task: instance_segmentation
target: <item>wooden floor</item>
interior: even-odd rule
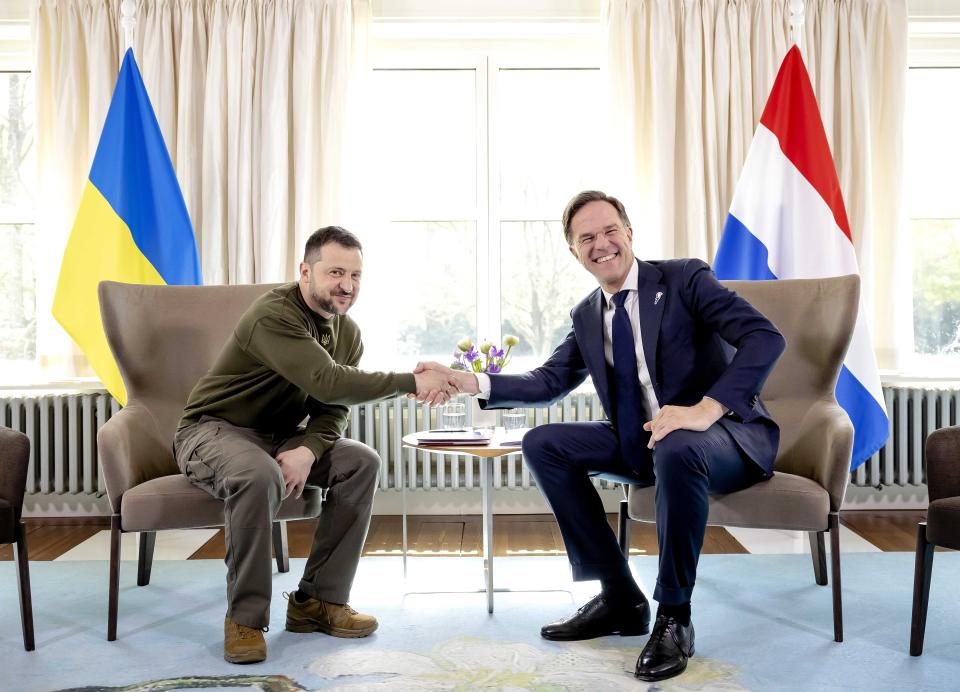
[[[409,516],[408,521],[409,554],[416,555],[455,556],[478,556],[482,549],[481,516]],[[558,526],[552,515],[497,515],[494,522],[494,553],[499,556],[518,555],[565,555]],[[914,551],[916,544],[916,524],[925,518],[925,513],[917,511],[891,511],[873,512],[857,511],[843,513],[842,524],[882,551]],[[109,526],[103,518],[91,519],[27,520],[29,555],[31,560],[53,560]],[[397,516],[373,516],[363,555],[400,555],[402,548],[401,518]],[[731,554],[748,552],[727,530],[717,527],[708,527],[703,550],[703,554]],[[288,523],[290,557],[307,557],[317,520],[305,520]],[[655,525],[633,522],[631,526],[631,554],[657,554]],[[191,559],[222,559],[225,553],[223,534],[221,530],[191,555]],[[0,560],[12,560],[12,548],[4,544],[0,549]],[[616,516],[608,514],[608,520],[615,531]]]

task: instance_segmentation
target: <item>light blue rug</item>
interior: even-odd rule
[[[38,649],[30,654],[22,650],[13,563],[0,564],[0,690],[34,692],[67,688],[159,690],[198,688],[284,690],[335,688],[347,690],[634,690],[648,687],[632,678],[633,665],[645,639],[612,637],[581,643],[551,643],[538,638],[539,625],[572,611],[596,585],[570,583],[564,557],[508,557],[495,560],[499,586],[543,586],[570,591],[497,593],[495,614],[488,616],[482,594],[403,595],[409,588],[479,586],[481,565],[476,559],[420,558],[411,561],[411,578],[404,582],[399,558],[364,558],[354,591],[353,605],[380,618],[380,630],[365,640],[341,640],[317,634],[299,635],[283,631],[285,604],[279,592],[295,588],[304,560],[292,560],[290,573],[276,576],[267,663],[236,667],[221,660],[225,569],[219,561],[155,562],[150,586],[136,587],[134,562],[122,565],[119,640],[106,642],[107,562],[31,563]],[[814,585],[809,556],[732,555],[703,557],[694,604],[697,652],[686,673],[651,690],[958,690],[960,681],[960,553],[936,554],[924,656],[913,659],[907,654],[914,556],[909,553],[845,554],[843,564],[845,643],[833,643],[830,589]],[[648,594],[656,572],[655,557],[633,558],[632,565]]]

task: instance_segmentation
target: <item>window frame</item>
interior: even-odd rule
[[[512,214],[508,217],[502,215],[499,197],[500,181],[497,160],[499,142],[494,111],[499,93],[498,78],[502,70],[596,70],[601,76],[605,57],[598,18],[587,16],[575,20],[536,22],[501,23],[493,38],[484,35],[491,25],[483,23],[455,22],[456,31],[450,32],[450,23],[406,21],[374,18],[370,47],[369,70],[418,70],[473,69],[476,76],[477,169],[475,218],[471,219],[436,218],[430,214],[418,214],[416,218],[389,216],[389,221],[476,221],[476,314],[477,334],[498,343],[502,340],[501,243],[501,224],[505,222],[543,221],[542,214]],[[552,218],[545,220],[559,220],[561,209],[556,209]]]

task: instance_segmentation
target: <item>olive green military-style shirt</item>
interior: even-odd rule
[[[342,434],[346,426],[349,405],[374,401],[416,391],[415,378],[411,373],[368,372],[357,368],[363,349],[359,328],[351,318],[339,314],[327,319],[311,310],[301,295],[297,282],[268,291],[245,312],[207,375],[201,378],[190,394],[179,429],[195,423],[204,415],[219,418],[235,425],[284,436],[294,435],[299,424],[308,418],[304,443],[319,459]]]

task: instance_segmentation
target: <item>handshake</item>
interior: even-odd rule
[[[415,398],[420,402],[433,406],[443,405],[453,396],[459,393],[474,394],[479,393],[479,381],[473,372],[455,370],[436,362],[419,362],[413,372],[417,389],[415,393],[408,394],[408,398]]]

